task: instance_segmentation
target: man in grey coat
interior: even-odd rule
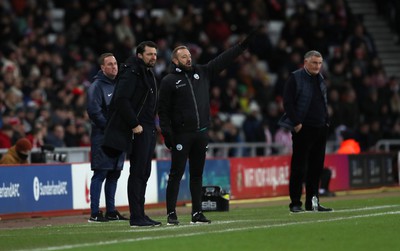
[[[98,60],[101,68],[95,77],[93,82],[88,89],[87,96],[87,111],[92,124],[91,141],[91,168],[93,171],[93,175],[91,179],[90,191],[91,209],[91,215],[88,222],[103,222],[119,220],[128,220],[119,213],[115,207],[115,196],[117,185],[125,159],[125,153],[120,153],[114,157],[110,157],[105,154],[101,148],[104,138],[104,130],[106,126],[110,101],[111,101],[115,85],[115,79],[118,73],[118,67],[117,62],[113,54],[109,53],[103,53]],[[101,190],[105,179],[105,187],[106,211],[105,216],[99,208]]]

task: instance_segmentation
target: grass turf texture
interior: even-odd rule
[[[12,229],[0,229],[0,250],[141,250],[185,251],[208,250],[228,251],[239,250],[322,250],[326,251],[349,250],[397,250],[400,245],[399,229],[400,217],[400,199],[398,193],[382,193],[377,196],[349,199],[344,196],[340,196],[326,202],[322,205],[333,207],[335,211],[330,213],[319,213],[309,212],[293,214],[289,212],[286,201],[278,205],[269,206],[268,203],[254,203],[250,206],[236,206],[231,204],[231,210],[227,212],[207,212],[206,216],[212,220],[212,224],[202,225],[189,225],[190,218],[188,214],[178,215],[181,225],[177,226],[165,226],[166,216],[152,217],[163,222],[163,226],[147,228],[130,228],[127,222],[118,222],[95,224],[87,223]]]

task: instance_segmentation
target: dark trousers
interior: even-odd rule
[[[105,193],[106,211],[111,212],[115,211],[115,195],[117,187],[117,183],[121,173],[121,170],[98,170],[93,170],[93,175],[91,179],[90,192],[90,198],[91,202],[90,206],[92,215],[99,213],[99,204],[102,186],[104,180],[106,180],[104,189]]]
[[[314,195],[318,196],[318,193],[320,177],[324,165],[327,131],[327,127],[323,127],[319,128],[315,127],[303,126],[299,133],[292,133],[293,149],[291,164],[291,168],[289,188],[291,202],[290,207],[302,205],[301,199],[303,184],[304,181],[306,185],[306,197],[305,204],[306,208],[311,208],[311,200]]]
[[[327,191],[329,191],[329,184],[331,179],[332,173],[332,171],[328,168],[326,167],[322,170],[321,175],[320,188],[323,189]]]
[[[143,132],[140,134],[135,134],[134,139],[132,142],[132,152],[130,155],[130,174],[128,180],[128,199],[130,211],[130,222],[139,222],[144,220],[145,212],[144,214],[145,194],[148,180],[151,173],[151,165],[156,143],[156,129],[152,126],[143,126]]]
[[[167,213],[175,211],[179,190],[181,180],[184,173],[187,160],[189,157],[190,188],[192,203],[192,213],[201,211],[202,183],[202,177],[205,161],[208,142],[208,135],[207,130],[199,132],[181,133],[174,136],[174,142],[175,144],[172,150],[171,161],[171,167],[166,191]]]

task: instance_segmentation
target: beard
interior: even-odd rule
[[[145,63],[145,66],[148,68],[153,68],[154,67],[156,62],[154,61],[150,61],[147,63]]]
[[[189,65],[182,64],[181,62],[178,62],[178,67],[186,71],[191,71],[192,69],[192,65],[189,66]]]

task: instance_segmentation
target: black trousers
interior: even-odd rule
[[[202,183],[202,177],[205,161],[208,142],[208,134],[207,129],[203,131],[199,132],[182,133],[174,135],[174,146],[172,150],[171,161],[171,167],[166,191],[167,213],[175,211],[179,190],[181,180],[185,170],[187,159],[189,159],[190,188],[192,204],[192,213],[201,211]]]
[[[324,167],[321,173],[320,188],[325,189],[323,190],[329,191],[329,186],[332,174],[332,172],[328,167]]]
[[[306,195],[305,204],[306,208],[311,208],[311,200],[314,195],[318,196],[318,192],[321,173],[323,169],[324,165],[327,131],[327,127],[322,127],[320,128],[307,126],[303,126],[301,130],[297,133],[292,133],[293,149],[291,164],[291,169],[289,187],[290,196],[291,202],[289,207],[298,206],[302,205],[301,199],[303,184],[305,181],[306,189]]]
[[[147,126],[143,125],[143,132],[140,134],[135,134],[134,139],[132,142],[132,152],[129,157],[130,159],[130,174],[128,180],[128,197],[130,212],[130,222],[139,222],[144,220],[145,212],[144,214],[145,194],[148,180],[151,173],[151,165],[156,143],[156,130],[154,126]]]

